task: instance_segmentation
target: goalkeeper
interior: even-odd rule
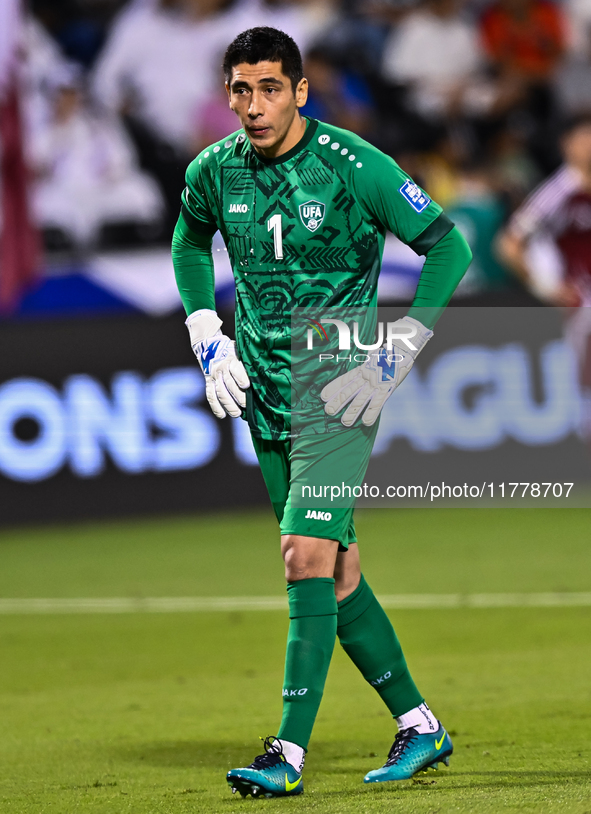
[[[192,344],[205,376],[207,397],[215,416],[241,416],[248,421],[259,462],[280,527],[290,612],[283,694],[283,717],[276,735],[265,739],[265,752],[246,767],[231,770],[226,777],[231,787],[244,795],[286,796],[302,793],[304,758],[321,698],[336,636],[365,679],[377,690],[399,727],[385,765],[366,774],[365,783],[407,779],[420,770],[448,760],[453,748],[448,734],[432,713],[412,680],[392,625],[362,575],[351,507],[315,513],[291,504],[294,467],[306,467],[291,444],[290,314],[298,307],[363,309],[375,306],[385,233],[388,229],[426,259],[410,312],[396,326],[395,354],[385,364],[377,357],[323,387],[318,404],[327,418],[345,428],[358,479],[363,477],[383,404],[410,369],[469,264],[471,252],[454,225],[394,161],[352,133],[300,115],[308,94],[300,53],[292,38],[274,28],[260,27],[243,32],[227,48],[223,66],[230,106],[238,117],[241,129],[200,153],[187,170],[187,183],[173,240],[173,262]],[[236,283],[236,344],[224,335],[215,310],[212,237],[219,229],[229,253]],[[330,461],[332,437],[343,438],[344,432],[320,436],[315,447],[318,458]]]

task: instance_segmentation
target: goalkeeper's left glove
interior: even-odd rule
[[[206,396],[213,413],[217,418],[224,418],[227,414],[233,417],[239,417],[246,405],[246,398],[244,390],[250,386],[250,381],[243,365],[236,355],[234,342],[220,332],[222,322],[215,311],[208,309],[202,309],[192,313],[185,322],[189,330],[192,348],[204,373],[206,384]]]
[[[434,333],[412,317],[405,317],[390,325],[390,335],[395,334],[392,340],[392,349],[387,351],[385,346],[371,353],[368,361],[348,372],[338,377],[323,388],[320,396],[325,403],[325,412],[332,417],[345,406],[349,405],[340,421],[346,427],[350,427],[364,410],[362,421],[364,425],[371,426],[375,423],[386,401],[409,373],[417,356]]]

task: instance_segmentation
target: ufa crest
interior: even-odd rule
[[[310,231],[313,232],[319,228],[323,221],[325,214],[325,204],[315,200],[311,200],[300,205],[299,208],[300,217],[304,226]]]

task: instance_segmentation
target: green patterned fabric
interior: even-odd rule
[[[391,231],[406,243],[426,251],[454,227],[438,207],[391,158],[352,133],[311,119],[302,140],[291,150],[273,161],[258,155],[241,130],[207,148],[189,165],[181,213],[182,223],[197,235],[210,236],[219,228],[228,250],[236,284],[236,346],[253,386],[247,391],[247,419],[254,436],[278,440],[290,437],[290,317],[294,308],[366,307],[376,305],[377,284],[386,232]],[[207,307],[199,297],[191,298],[185,272],[179,271],[186,310]]]

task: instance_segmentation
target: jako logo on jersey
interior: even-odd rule
[[[418,213],[422,212],[431,202],[431,200],[418,186],[408,179],[405,182],[399,191],[403,196]]]
[[[325,204],[315,200],[311,200],[299,206],[299,211],[302,222],[307,229],[313,232],[319,228],[323,221],[325,214]]]
[[[249,209],[248,205],[244,204],[230,204],[229,209],[229,213],[246,213]]]
[[[314,519],[326,521],[330,521],[332,518],[332,514],[329,512],[325,512],[312,510],[308,510],[307,515],[306,513],[305,519]]]
[[[282,692],[282,696],[285,697],[302,696],[306,694],[309,688],[304,688],[291,690],[283,688]]]

